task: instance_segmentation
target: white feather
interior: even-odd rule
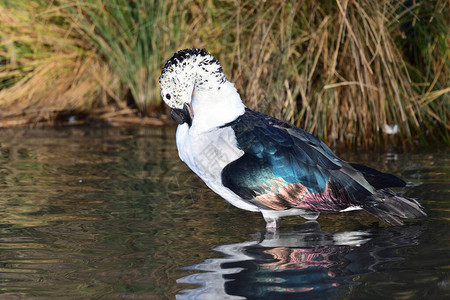
[[[233,83],[227,81],[219,85],[217,89],[207,90],[194,89],[193,98],[191,103],[193,108],[194,114],[191,130],[190,129],[191,134],[199,134],[206,131],[212,130],[225,124],[233,121],[241,115],[245,113],[245,105],[243,104],[239,94],[235,88]]]
[[[244,201],[229,189],[222,185],[221,173],[224,167],[233,161],[241,157],[244,152],[237,147],[237,142],[232,128],[228,127],[223,128],[215,127],[206,132],[193,130],[194,126],[190,128],[186,123],[178,126],[176,137],[177,145],[180,157],[205,183],[211,189],[233,205],[239,208],[251,211],[258,211],[259,209],[254,205]]]

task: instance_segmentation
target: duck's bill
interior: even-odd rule
[[[171,116],[174,121],[180,125],[186,123],[190,126],[192,125],[193,113],[192,107],[191,104],[185,103],[182,109],[173,108],[171,112]]]

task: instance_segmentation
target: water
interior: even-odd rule
[[[307,222],[297,217],[285,218],[279,234],[264,233],[264,219],[258,214],[242,211],[230,206],[211,191],[179,161],[174,143],[174,129],[74,128],[55,129],[13,129],[0,131],[0,299],[214,299],[450,299],[450,251],[449,236],[450,184],[449,149],[434,149],[425,153],[399,154],[371,154],[339,153],[343,158],[397,174],[408,181],[408,186],[401,191],[407,196],[420,199],[429,214],[428,219],[400,227],[387,227],[363,212],[321,215],[317,222]]]

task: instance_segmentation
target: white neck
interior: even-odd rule
[[[194,115],[190,132],[193,133],[198,133],[205,132],[235,120],[239,116],[245,113],[245,106],[242,102],[239,94],[234,86],[234,84],[228,81],[226,81],[215,88],[205,90],[195,88],[193,93],[192,104]]]

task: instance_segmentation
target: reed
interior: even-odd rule
[[[402,38],[395,39],[406,61],[420,105],[426,108],[424,122],[421,127],[427,132],[428,137],[437,142],[444,140],[448,143],[449,137],[450,89],[449,85],[450,79],[450,40],[448,18],[449,13],[447,1],[437,1],[416,2],[408,3],[409,7],[402,7],[397,11],[398,19],[398,27],[403,33]]]
[[[91,0],[85,1],[78,0],[74,1],[62,1],[69,13],[74,27],[91,42],[93,47],[114,69],[131,94],[140,112],[146,115],[154,115],[158,110],[161,100],[159,94],[158,79],[161,63],[169,49],[176,49],[179,44],[179,35],[182,24],[182,16],[179,12],[182,4],[178,1],[116,0],[109,1],[97,0]]]
[[[449,143],[449,61],[448,8],[444,0],[406,2],[396,1],[343,0],[327,1],[186,0],[148,1],[105,0],[17,1],[21,4],[12,8],[6,0],[0,1],[0,31],[2,35],[0,48],[0,107],[43,112],[50,115],[70,107],[82,110],[105,109],[119,111],[127,109],[125,95],[130,93],[139,114],[159,117],[163,112],[157,81],[162,65],[178,49],[188,47],[205,47],[221,61],[226,74],[237,86],[246,105],[290,121],[317,135],[331,145],[370,145],[389,143],[408,145],[432,141]],[[389,134],[395,124],[399,133]],[[48,86],[59,87],[52,91]]]
[[[416,76],[413,81],[410,75],[413,64],[405,59],[404,48],[398,41],[404,41],[404,31],[412,28],[401,24],[399,18],[404,21],[418,17],[413,8],[405,8],[401,2],[340,0],[311,2],[299,1],[263,1],[226,2],[227,6],[206,1],[200,5],[210,6],[207,11],[211,16],[204,17],[205,22],[197,25],[196,29],[209,28],[201,37],[200,44],[207,45],[219,57],[244,96],[245,101],[251,108],[260,109],[290,121],[316,134],[331,144],[374,145],[390,140],[398,144],[413,144],[420,138],[437,137],[449,142],[448,109],[448,37],[444,28],[431,26],[441,38],[441,50],[432,54],[424,64],[429,71],[428,77]],[[439,8],[432,14],[420,18],[426,24],[435,14],[442,26],[444,21],[441,16],[442,1],[436,1],[431,7]],[[397,124],[398,134],[389,136],[389,129]],[[438,86],[429,81],[432,76],[443,84]],[[434,44],[426,41],[428,48],[435,49]],[[219,36],[211,46],[211,36]],[[431,71],[430,65],[439,65]],[[421,2],[415,8],[421,8]],[[437,57],[441,64],[436,64]]]
[[[1,35],[0,52],[0,117],[5,118],[17,116],[23,116],[32,122],[42,120],[52,121],[57,112],[69,112],[92,111],[112,106],[125,109],[127,105],[120,99],[119,82],[102,58],[85,47],[83,40],[65,21],[65,17],[61,13],[60,8],[51,5],[45,1],[19,1],[15,2],[3,1],[0,4],[0,31]]]

